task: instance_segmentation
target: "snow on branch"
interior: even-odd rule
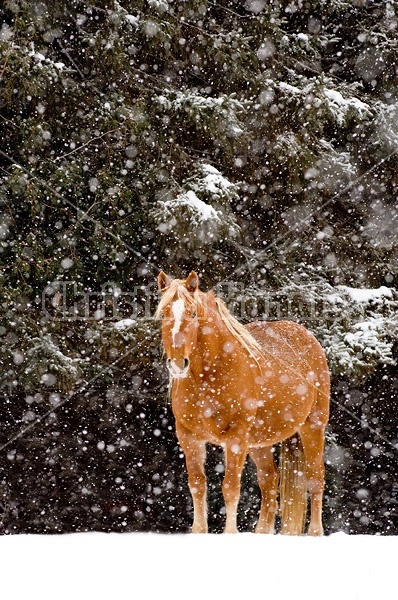
[[[237,186],[224,177],[216,168],[206,163],[198,165],[196,174],[186,181],[184,189],[176,195],[164,200],[158,201],[152,214],[158,230],[163,234],[182,240],[192,246],[216,242],[225,237],[236,237],[239,233],[239,228],[230,207],[231,202],[238,198]]]
[[[235,138],[244,134],[244,126],[239,119],[239,115],[245,108],[242,102],[241,102],[231,95],[222,94],[217,97],[204,96],[193,90],[173,91],[175,90],[166,90],[164,94],[159,95],[156,99],[158,103],[165,111],[177,114],[183,113],[185,118],[188,117],[194,122],[197,127],[205,126],[210,127],[215,118],[219,131],[224,135],[231,138]]]
[[[339,127],[346,125],[349,120],[363,121],[371,118],[373,113],[371,106],[358,98],[358,86],[345,84],[339,84],[339,92],[336,88],[336,81],[322,75],[311,79],[297,75],[297,80],[293,83],[268,79],[264,81],[266,87],[270,90],[286,99],[288,103],[293,103],[299,109],[305,109],[309,117],[313,110],[319,119],[323,114],[328,119],[332,121]]]
[[[196,176],[189,181],[190,188],[196,193],[200,195],[201,194],[219,201],[225,200],[230,201],[238,198],[238,186],[230,181],[220,173],[220,171],[211,165],[206,163],[199,164],[199,175]]]
[[[42,334],[31,339],[31,346],[26,352],[26,359],[21,366],[22,370],[20,381],[24,383],[26,389],[35,389],[39,381],[47,387],[55,387],[61,389],[70,389],[78,379],[80,371],[80,360],[69,357],[61,351],[48,334]]]

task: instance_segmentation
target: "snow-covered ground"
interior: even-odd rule
[[[190,600],[196,598],[226,600],[288,599],[301,600],[381,600],[398,598],[397,574],[395,570],[398,553],[398,537],[366,536],[350,536],[340,533],[324,538],[265,536],[246,533],[234,535],[166,535],[142,533],[126,534],[87,533],[55,536],[20,535],[0,537],[1,597],[8,600],[55,600],[120,600],[124,598]]]

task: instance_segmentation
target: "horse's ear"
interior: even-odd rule
[[[171,281],[169,277],[162,271],[161,271],[158,276],[158,288],[160,292],[164,292],[167,287],[171,284]]]
[[[191,293],[193,293],[197,291],[199,282],[198,276],[195,271],[191,271],[191,272],[187,278],[185,283],[187,290]]]

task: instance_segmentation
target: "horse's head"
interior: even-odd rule
[[[155,315],[162,318],[162,339],[167,357],[167,367],[173,379],[186,377],[189,369],[191,353],[196,344],[197,339],[198,323],[197,312],[200,301],[198,286],[198,276],[193,270],[185,280],[172,280],[162,271],[158,277],[158,286],[162,296]]]

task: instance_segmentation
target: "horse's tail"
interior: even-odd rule
[[[281,533],[288,535],[301,535],[304,531],[307,509],[307,492],[306,469],[304,452],[300,436],[297,432],[294,436],[282,442],[280,458],[280,480],[279,487],[281,519],[282,523]]]

